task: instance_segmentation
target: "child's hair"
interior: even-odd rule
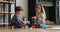
[[[19,11],[23,11],[23,8],[21,6],[17,6],[16,8],[15,6],[15,12]]]
[[[36,5],[35,8],[37,8],[41,7],[41,13],[47,14],[45,12],[45,11],[44,7],[41,5]]]
[[[43,13],[42,8],[42,6],[40,5],[36,5],[35,8],[41,8],[41,13]]]
[[[27,17],[23,17],[22,19],[24,22],[24,18],[25,18]]]

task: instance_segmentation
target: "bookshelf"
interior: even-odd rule
[[[15,4],[15,2],[4,1],[0,1],[0,3],[12,4]]]
[[[0,0],[0,26],[5,27],[6,25],[9,26],[9,24],[11,19],[11,15],[15,14],[16,0]],[[12,11],[14,11],[12,12]],[[1,24],[3,24],[1,25]],[[7,24],[8,23],[8,24]]]
[[[15,14],[15,12],[0,12],[0,14]]]

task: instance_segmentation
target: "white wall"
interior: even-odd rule
[[[59,2],[59,20],[60,18],[60,0]]]
[[[53,3],[50,1],[40,1],[40,2],[37,0],[36,0],[36,4],[40,4],[44,6],[53,6]]]
[[[51,2],[46,1],[42,1],[41,4],[41,5],[46,6],[53,6],[53,3]]]
[[[22,6],[22,7],[24,11],[22,13],[22,17],[28,17],[28,0],[16,0],[16,6]]]

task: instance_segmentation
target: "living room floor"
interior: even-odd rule
[[[0,27],[0,32],[60,32],[60,25],[51,25],[52,27],[51,29],[45,29],[40,28],[32,29],[10,29],[6,27],[7,28]],[[55,29],[55,28],[59,28],[57,29]],[[52,28],[54,28],[53,30]]]

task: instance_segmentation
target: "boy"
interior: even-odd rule
[[[17,6],[15,9],[15,13],[11,21],[11,26],[15,28],[22,28],[23,23],[20,19],[21,17],[20,16],[22,15],[20,15],[23,10],[21,6]]]

